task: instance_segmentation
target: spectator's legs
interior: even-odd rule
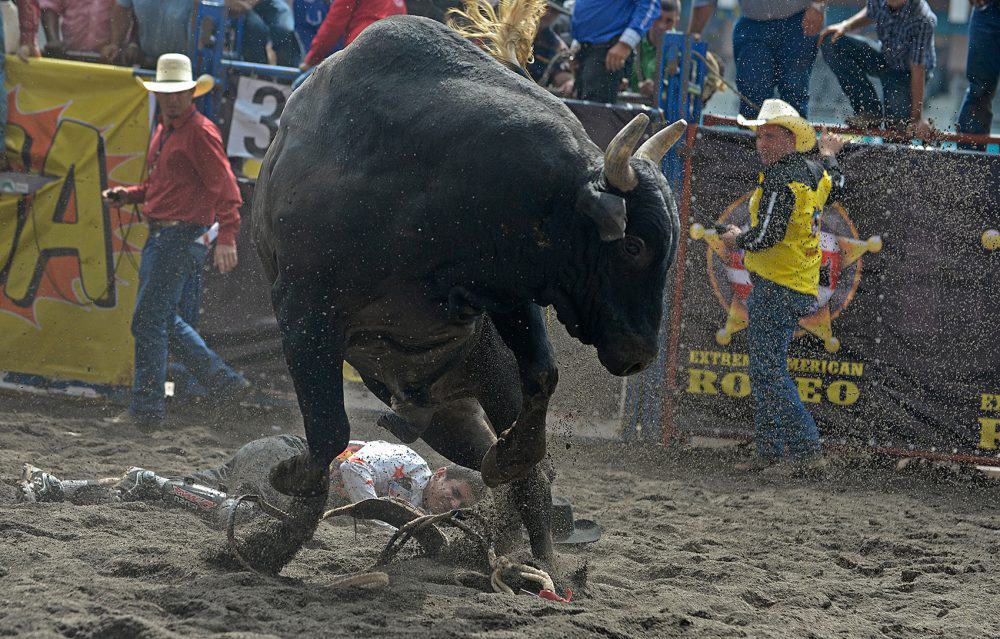
[[[254,11],[268,28],[271,43],[277,57],[277,64],[282,66],[297,67],[302,62],[303,52],[298,35],[295,31],[294,16],[291,8],[285,0],[263,0],[254,7]]]
[[[189,274],[203,262],[206,248],[193,243],[194,235],[184,231],[184,227],[171,227],[150,235],[142,252],[139,274],[139,285],[131,328],[135,341],[135,373],[129,410],[139,418],[154,421],[162,419],[165,413],[164,384],[166,377],[168,353],[168,336],[175,318],[182,291]],[[193,257],[191,247],[201,249],[200,260]]]
[[[973,11],[969,28],[969,43],[967,63],[967,75],[969,86],[962,105],[958,121],[958,132],[973,134],[989,134],[993,116],[991,106],[1000,76],[1000,4],[995,3]]]
[[[836,76],[856,115],[878,120],[882,119],[882,105],[875,87],[868,76],[882,76],[885,68],[884,59],[880,51],[867,40],[849,35],[845,35],[832,43],[827,38],[821,46],[824,58]]]
[[[776,83],[776,55],[770,45],[769,31],[770,27],[768,22],[749,20],[741,17],[735,25],[733,33],[733,48],[736,70],[736,83],[738,91],[757,106],[753,106],[741,99],[740,114],[747,118],[755,118],[763,101],[772,96]]]
[[[243,38],[242,54],[244,61],[260,64],[268,64],[266,46],[270,37],[269,29],[259,14],[254,11],[247,11],[245,15]]]
[[[626,63],[625,68],[615,72],[609,72],[605,65],[605,59],[610,48],[610,45],[598,45],[584,44],[579,55],[579,66],[576,79],[577,96],[582,100],[604,103],[615,103],[622,80],[630,69],[630,65]]]
[[[776,57],[776,84],[779,97],[794,107],[802,117],[808,118],[809,94],[809,84],[812,70],[817,54],[817,36],[805,36],[802,27],[803,12],[783,20],[777,21],[771,35],[771,45]]]
[[[911,92],[911,71],[886,70],[881,77],[883,92],[883,98],[885,118],[885,125],[890,128],[899,127],[905,127],[909,121],[912,103]]]

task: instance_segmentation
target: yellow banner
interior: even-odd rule
[[[110,209],[102,204],[100,192],[109,186],[135,184],[142,179],[149,136],[149,105],[147,93],[135,80],[130,69],[36,58],[26,64],[8,55],[6,81],[9,111],[6,146],[12,170],[53,179],[31,195],[0,194],[0,370],[102,384],[129,384],[132,378],[133,346],[129,327],[137,288],[139,255],[147,233],[132,207]]]

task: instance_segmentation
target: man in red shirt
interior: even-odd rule
[[[316,66],[332,53],[348,45],[366,28],[372,23],[392,15],[406,14],[405,0],[333,0],[328,13],[318,31],[300,68],[304,71]]]
[[[155,95],[161,116],[147,156],[147,179],[138,185],[108,189],[102,194],[110,205],[141,204],[149,225],[149,236],[142,252],[132,332],[135,339],[135,371],[128,420],[140,426],[158,426],[165,417],[164,385],[167,373],[168,351],[217,399],[226,402],[238,401],[250,391],[250,383],[208,348],[199,334],[178,315],[178,306],[186,283],[202,266],[209,250],[208,241],[199,241],[217,219],[220,225],[214,259],[216,267],[224,274],[237,266],[236,238],[240,225],[239,207],[243,203],[224,149],[221,136],[214,124],[195,110],[193,99],[211,90],[214,80],[206,75],[193,81],[190,60],[182,54],[163,54],[158,60],[156,81],[143,83]]]

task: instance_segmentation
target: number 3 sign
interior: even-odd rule
[[[241,77],[239,81],[228,138],[227,156],[262,159],[277,131],[279,119],[291,90],[290,86],[273,82]]]

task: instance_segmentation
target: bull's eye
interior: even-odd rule
[[[623,249],[626,254],[633,258],[640,258],[643,254],[645,250],[645,245],[641,238],[629,235],[623,239]]]

